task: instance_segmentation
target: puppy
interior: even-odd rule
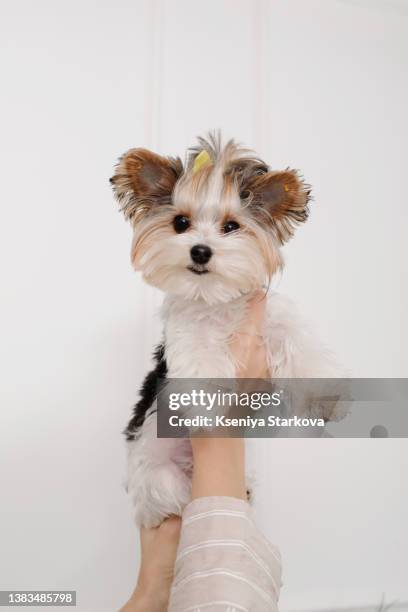
[[[146,377],[131,419],[125,431],[129,450],[128,473],[128,491],[134,504],[137,524],[154,527],[171,514],[179,515],[191,497],[191,447],[188,439],[157,439],[157,419],[156,400],[158,389],[166,378],[234,378],[236,367],[228,346],[229,339],[242,322],[249,299],[257,289],[268,287],[271,279],[283,266],[280,247],[291,238],[296,227],[308,219],[310,190],[296,171],[288,169],[283,171],[272,170],[251,151],[231,141],[223,145],[219,134],[210,134],[208,138],[199,138],[197,146],[189,150],[184,166],[179,158],[163,157],[144,149],[131,149],[120,158],[111,182],[122,211],[134,228],[131,257],[134,268],[141,271],[146,282],[166,292],[162,312],[164,328],[163,342],[155,351],[155,368]],[[338,376],[338,368],[313,334],[308,331],[291,303],[281,295],[269,291],[264,336],[271,378],[330,378]]]

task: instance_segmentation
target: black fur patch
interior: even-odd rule
[[[154,358],[156,365],[154,369],[146,375],[140,391],[140,400],[135,404],[132,417],[124,431],[127,441],[131,441],[135,439],[135,435],[137,431],[143,424],[146,413],[155,401],[161,386],[165,380],[167,375],[167,366],[165,358],[165,349],[163,344],[157,346],[154,352]]]

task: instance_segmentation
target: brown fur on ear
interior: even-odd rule
[[[270,223],[273,227],[280,242],[282,244],[291,238],[297,225],[306,221],[309,214],[310,187],[303,182],[296,171],[288,169],[282,172],[272,171],[255,174],[243,186],[245,193],[245,199],[248,199],[249,204],[260,221]]]
[[[113,186],[114,192],[119,202],[126,219],[134,220],[136,215],[143,214],[151,210],[152,206],[158,204],[170,204],[174,186],[183,171],[182,161],[178,158],[163,157],[144,149],[139,148],[130,150],[120,158],[115,169],[115,174],[110,180]]]

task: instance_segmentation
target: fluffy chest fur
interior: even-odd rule
[[[243,319],[248,298],[244,296],[229,303],[210,306],[203,301],[189,301],[168,296],[165,300],[162,311],[164,327],[164,336],[166,359],[168,370],[168,378],[233,378],[235,374],[235,367],[228,346],[228,341]]]
[[[167,295],[162,310],[166,361],[168,370],[168,378],[234,378],[236,366],[233,360],[229,348],[229,340],[235,331],[240,328],[249,297],[243,296],[227,303],[211,306],[202,301],[189,301]],[[288,378],[319,377],[337,377],[339,373],[338,367],[298,313],[291,301],[283,295],[272,292],[267,297],[266,318],[263,333],[269,367],[272,376]]]

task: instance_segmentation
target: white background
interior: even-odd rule
[[[266,0],[208,0],[199,3],[186,0],[61,0],[1,0],[1,41],[3,47],[1,72],[1,344],[1,466],[0,589],[77,589],[81,612],[116,610],[132,589],[137,571],[137,536],[122,486],[125,458],[122,432],[160,330],[156,312],[161,295],[145,286],[129,266],[130,231],[115,208],[108,182],[115,159],[130,146],[148,146],[162,153],[181,154],[205,129],[217,127],[254,147],[274,167],[298,166],[315,189],[311,219],[286,249],[287,268],[278,288],[292,297],[354,376],[407,377],[407,204],[405,192],[408,130],[408,9],[406,1]],[[406,440],[264,441],[254,445],[259,482],[256,508],[262,529],[281,547],[284,563],[283,610],[379,603],[380,598],[408,600],[406,552],[408,548],[408,450]]]

